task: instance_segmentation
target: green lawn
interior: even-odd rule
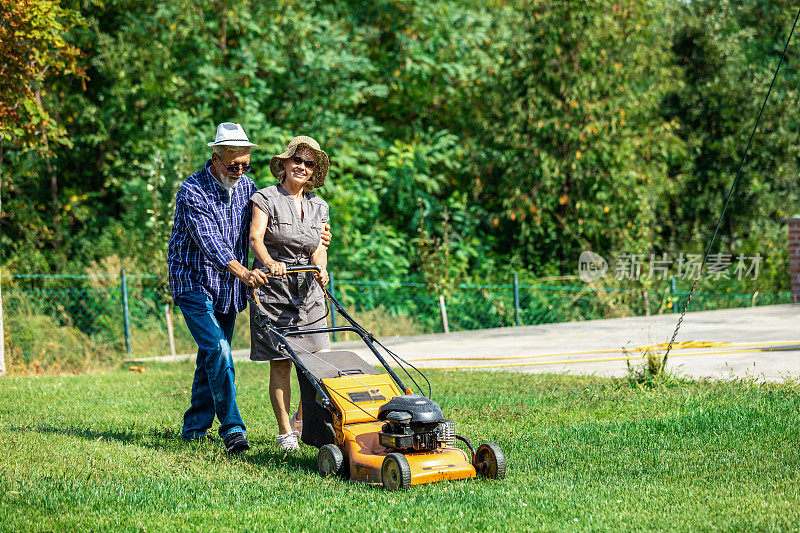
[[[282,529],[380,531],[450,530],[457,531],[664,529],[693,530],[793,530],[800,524],[800,433],[800,384],[669,382],[652,389],[632,387],[625,380],[505,373],[430,372],[436,401],[472,442],[495,441],[504,449],[510,469],[503,481],[472,480],[419,486],[397,493],[316,475],[315,450],[304,446],[299,454],[283,455],[272,442],[275,431],[267,394],[266,367],[252,363],[237,363],[239,399],[253,450],[243,458],[228,458],[217,444],[187,445],[178,440],[182,414],[188,405],[192,363],[149,365],[144,375],[121,370],[100,375],[12,377],[0,379],[0,530],[269,530]]]

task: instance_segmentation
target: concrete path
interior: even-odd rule
[[[391,350],[422,368],[466,368],[548,373],[592,374],[606,376],[624,376],[627,372],[624,357],[642,357],[640,346],[668,342],[677,322],[678,315],[669,314],[650,317],[638,317],[552,324],[512,328],[503,328],[408,337],[390,337],[380,340]],[[679,345],[671,352],[669,367],[678,374],[698,378],[758,377],[769,381],[800,376],[800,306],[781,305],[688,313],[682,325],[676,342],[698,341],[712,345],[683,348]],[[334,348],[354,351],[369,361],[377,364],[376,359],[362,342],[335,342]],[[247,359],[250,351],[240,350],[234,354],[237,359]],[[641,359],[631,363],[641,365]],[[721,346],[714,343],[732,343]]]
[[[628,370],[624,360],[598,361],[626,357],[641,357],[642,351],[635,348],[644,345],[669,342],[679,315],[650,316],[552,324],[514,328],[502,328],[411,337],[383,338],[383,343],[397,354],[421,367],[484,367],[511,371],[586,374],[609,376],[624,376]],[[698,341],[712,343],[730,343],[734,345],[675,349],[670,354],[669,368],[682,375],[698,378],[758,377],[769,380],[781,380],[786,376],[800,377],[800,306],[783,305],[687,313],[675,342]],[[351,349],[371,362],[375,357],[359,342],[336,343],[335,349]]]

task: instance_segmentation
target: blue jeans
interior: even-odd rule
[[[219,434],[223,439],[236,432],[245,433],[245,427],[236,404],[235,375],[230,344],[236,316],[236,312],[222,313],[215,312],[211,301],[204,292],[190,292],[179,295],[175,300],[182,312],[186,323],[198,347],[196,367],[192,388],[191,405],[184,415],[183,437],[188,439],[203,437],[211,427],[215,414],[220,421]]]

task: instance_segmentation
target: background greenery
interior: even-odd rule
[[[432,293],[451,293],[458,282],[509,283],[514,271],[525,284],[576,276],[578,253],[588,248],[603,256],[701,253],[705,248],[781,52],[795,8],[789,1],[572,0],[568,2],[483,0],[257,1],[2,0],[0,59],[4,74],[0,88],[0,267],[3,273],[117,274],[120,269],[159,276],[152,286],[167,302],[165,258],[177,187],[206,161],[216,122],[240,121],[260,147],[253,152],[254,178],[259,187],[272,184],[267,162],[294,134],[314,135],[332,157],[331,174],[320,194],[330,205],[335,241],[330,255],[331,271],[342,279],[425,282]],[[786,231],[781,219],[798,212],[800,128],[798,47],[796,39],[788,52],[714,252],[766,257],[758,280],[716,280],[700,288],[717,293],[772,294],[789,289]],[[663,291],[663,286],[646,280],[625,283],[627,289]]]
[[[452,275],[505,277],[510,267],[543,275],[574,274],[578,252],[588,247],[605,256],[621,252],[650,254],[700,251],[706,243],[780,53],[794,10],[789,1],[669,1],[617,0],[554,2],[456,1],[177,1],[145,4],[123,0],[73,0],[60,3],[62,27],[50,30],[80,51],[75,68],[48,68],[35,84],[53,128],[26,136],[22,130],[3,134],[2,188],[4,201],[0,263],[6,273],[85,272],[92,262],[116,255],[134,270],[163,273],[176,188],[209,157],[206,143],[220,120],[240,121],[260,147],[254,153],[254,178],[260,187],[271,183],[267,162],[294,134],[316,136],[332,157],[331,177],[320,193],[330,204],[336,237],[331,269],[347,276],[397,280],[422,273],[421,263],[431,260],[419,245],[420,227],[438,253],[446,245]],[[721,235],[721,252],[767,255],[771,270],[758,281],[761,290],[787,288],[786,253],[781,218],[798,210],[798,46],[791,47]],[[33,5],[59,3],[28,0]]]

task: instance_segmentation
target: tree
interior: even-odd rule
[[[0,141],[12,143],[48,153],[50,143],[64,141],[65,130],[51,115],[43,103],[47,91],[46,79],[64,75],[75,75],[81,79],[85,78],[84,68],[77,63],[81,52],[66,40],[66,32],[81,21],[76,12],[62,8],[57,0],[0,0]]]
[[[500,233],[502,246],[528,266],[572,273],[580,250],[589,248],[602,253],[614,251],[649,254],[654,231],[659,225],[660,195],[669,188],[668,157],[681,147],[674,133],[676,124],[658,116],[660,100],[669,87],[670,71],[665,55],[666,37],[660,30],[660,4],[643,0],[550,2],[543,0],[528,0],[510,13],[507,26],[519,30],[502,36],[503,60],[496,66],[496,74],[483,90],[489,126],[483,140],[486,145],[484,174],[475,180],[479,197],[497,216],[488,221],[483,231]]]
[[[687,157],[679,162],[682,178],[669,202],[675,224],[664,228],[664,240],[685,242],[688,235],[698,245],[708,244],[784,47],[786,38],[797,9],[794,2],[768,0],[710,0],[705,2],[688,2],[680,4],[678,20],[671,38],[671,56],[682,82],[666,95],[662,109],[663,117],[681,123],[678,133],[688,148]],[[800,70],[796,30],[777,78],[718,236],[715,250],[734,255],[765,256],[765,275],[759,285],[761,291],[786,290],[789,282],[785,227],[782,219],[797,212],[800,196],[799,168],[800,140],[798,109]]]
[[[46,81],[50,78],[63,75],[73,75],[84,78],[83,70],[78,64],[79,50],[65,39],[66,31],[80,20],[76,12],[61,7],[57,0],[0,0],[0,179],[3,174],[4,145],[11,144],[18,148],[35,150],[49,158],[51,152],[51,142],[65,142],[65,131],[51,115],[43,103],[46,96]],[[2,324],[2,292],[0,288],[0,375],[5,374],[4,339]],[[57,202],[57,174],[50,165],[51,190],[53,203]],[[0,190],[0,220],[3,220],[2,195]]]

